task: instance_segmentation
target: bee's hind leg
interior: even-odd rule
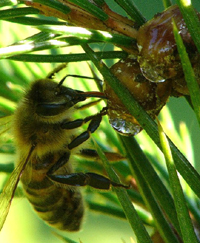
[[[59,159],[49,170],[46,175],[52,180],[59,183],[71,186],[84,186],[88,185],[94,188],[106,190],[110,189],[111,186],[118,187],[128,188],[130,187],[119,183],[117,183],[112,181],[106,177],[98,174],[89,172],[87,173],[81,173],[61,174],[54,174],[54,171],[55,172],[69,161],[70,157],[70,152],[65,152]],[[89,149],[89,150],[86,149],[82,151],[88,155],[89,154],[91,158],[89,159],[96,158],[98,155],[95,150],[93,150]],[[113,155],[113,153],[111,153],[111,158]],[[82,155],[83,157],[86,155]]]
[[[94,173],[87,172],[89,173],[87,173],[75,173],[63,175],[54,175],[52,174],[48,175],[50,178],[52,180],[59,183],[72,186],[84,186],[88,185],[94,188],[106,190],[110,189],[111,186],[118,187],[122,187],[127,189],[130,187],[119,183],[116,183],[101,175]]]

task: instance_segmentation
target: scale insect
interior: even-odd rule
[[[190,94],[185,77],[176,42],[174,36],[172,19],[173,19],[181,36],[192,65],[197,82],[200,86],[200,73],[199,62],[200,56],[185,22],[181,12],[177,5],[173,5],[162,12],[155,15],[154,18],[141,25],[137,31],[136,40],[137,45],[135,49],[133,48],[134,53],[128,52],[129,56],[126,58],[120,60],[111,67],[110,70],[126,87],[135,99],[154,120],[161,110],[165,105],[170,97],[190,96]],[[137,135],[142,129],[136,118],[130,114],[128,110],[117,96],[110,86],[105,81],[104,92],[107,97],[107,111],[110,123],[115,130],[123,135]],[[200,14],[196,12],[199,19],[200,19]]]
[[[60,71],[63,67],[59,67],[50,74],[44,79],[37,80],[31,84],[30,89],[26,92],[13,117],[13,130],[16,147],[19,158],[15,168],[6,184],[0,197],[0,229],[2,228],[7,215],[19,180],[22,182],[25,194],[28,199],[40,217],[50,225],[58,229],[66,231],[76,231],[80,229],[81,224],[84,213],[84,208],[82,196],[78,187],[87,185],[99,189],[109,189],[111,186],[128,188],[128,187],[111,181],[107,178],[101,175],[93,173],[78,173],[74,172],[71,162],[73,156],[88,157],[97,156],[96,151],[88,148],[84,144],[90,137],[91,133],[95,132],[101,122],[102,116],[106,114],[106,109],[102,109],[98,114],[92,115],[83,119],[72,120],[73,113],[76,112],[76,106],[90,97],[101,98],[105,98],[104,94],[100,92],[85,92],[69,88],[63,85],[66,76],[58,83],[52,80],[55,73]],[[77,135],[77,129],[87,122],[89,123],[87,130]]]

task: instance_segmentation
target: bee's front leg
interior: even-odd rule
[[[75,173],[64,175],[57,175],[49,174],[50,179],[56,182],[67,185],[74,186],[84,186],[88,185],[94,188],[106,190],[110,189],[111,186],[118,187],[122,187],[127,189],[130,187],[119,183],[116,183],[101,175],[94,173],[89,173],[91,172],[87,173]]]
[[[71,142],[68,146],[69,150],[73,149],[73,148],[77,147],[84,142],[89,139],[91,133],[95,132],[99,126],[101,122],[102,118],[102,116],[106,114],[106,109],[103,109],[101,112],[95,115],[87,117],[84,119],[78,119],[73,121],[67,122],[65,122],[60,126],[64,129],[72,129],[80,127],[87,122],[90,121],[87,131],[84,132],[78,136],[73,140]]]

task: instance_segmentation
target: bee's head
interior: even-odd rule
[[[49,79],[42,79],[35,81],[31,86],[31,87],[26,96],[26,98],[30,103],[33,107],[37,115],[43,117],[50,117],[55,116],[67,111],[69,109],[79,102],[83,101],[86,99],[86,95],[84,95],[84,92],[74,90],[59,84]]]

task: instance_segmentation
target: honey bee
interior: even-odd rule
[[[112,186],[128,188],[122,184],[118,184],[101,175],[93,173],[75,173],[71,162],[75,156],[88,157],[92,157],[96,156],[95,150],[86,148],[85,142],[90,138],[91,133],[95,132],[99,126],[102,118],[106,113],[105,109],[94,115],[81,119],[73,120],[72,116],[76,109],[76,105],[90,97],[101,98],[105,97],[103,93],[99,92],[85,92],[69,88],[63,85],[66,76],[58,83],[53,80],[53,75],[62,68],[58,68],[46,77],[47,78],[34,81],[17,108],[13,118],[13,131],[19,160],[0,196],[0,227],[1,229],[8,213],[13,196],[19,180],[22,182],[25,194],[28,199],[40,217],[50,225],[58,229],[66,231],[76,231],[80,228],[84,212],[84,208],[82,196],[78,186],[83,186],[87,185],[99,189],[108,189]],[[77,129],[89,121],[88,129],[77,136]]]

